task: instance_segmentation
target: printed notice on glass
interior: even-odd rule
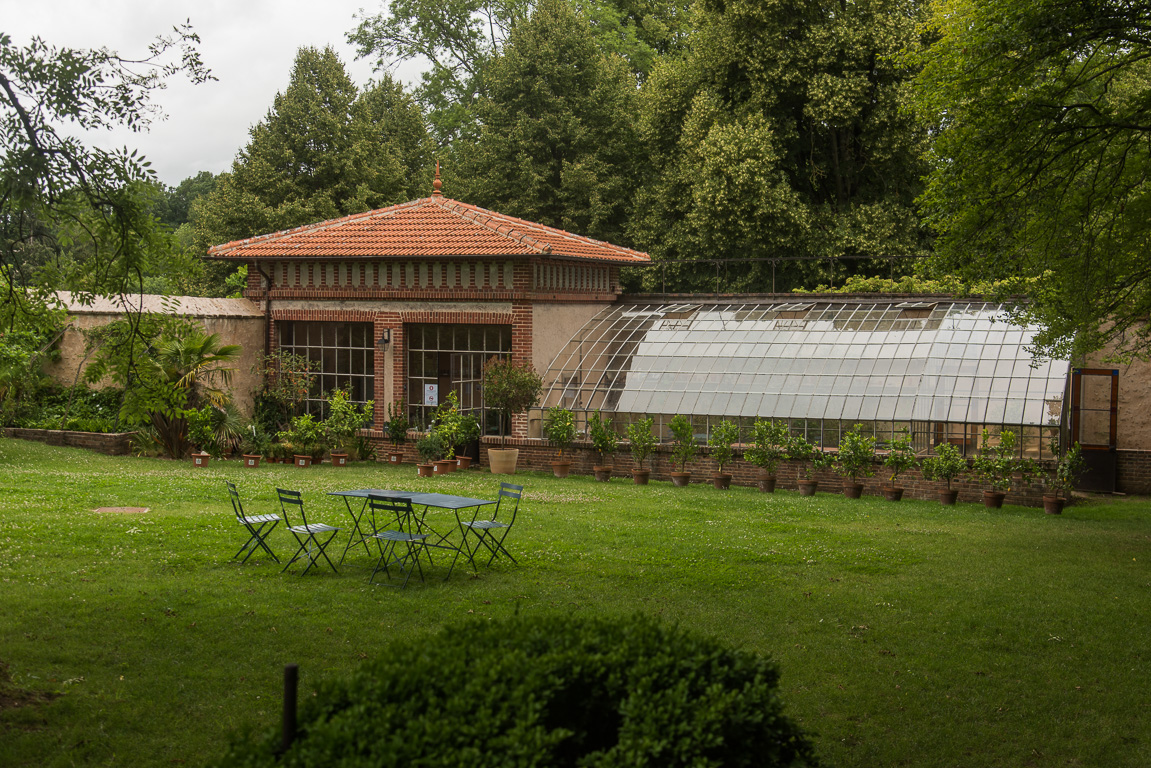
[[[434,383],[424,385],[423,390],[424,394],[423,403],[426,406],[438,406],[438,384]]]

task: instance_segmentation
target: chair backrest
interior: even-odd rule
[[[299,491],[276,488],[276,491],[283,514],[284,520],[286,525],[291,526],[291,521],[288,512],[288,507],[294,507],[301,519],[303,525],[307,526],[307,521],[301,494]]]
[[[413,512],[411,500],[407,498],[378,495],[368,495],[368,502],[369,510],[372,516],[373,526],[376,530],[391,529],[403,532],[412,533]]]
[[[238,519],[242,521],[244,517],[243,509],[237,487],[230,481],[225,481],[228,489],[228,493],[235,513]]]
[[[492,517],[493,520],[499,520],[509,525],[514,522],[524,486],[502,482],[497,500],[497,505]],[[505,499],[507,507],[510,507],[510,516],[505,506]]]

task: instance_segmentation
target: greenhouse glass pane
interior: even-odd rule
[[[1025,400],[1011,399],[1006,401],[1006,406],[1004,414],[1000,421],[1005,424],[1014,425],[1024,424],[1024,409]]]
[[[985,415],[982,421],[989,424],[998,424],[1003,423],[1007,400],[992,400],[987,403]]]

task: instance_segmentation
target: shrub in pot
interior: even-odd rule
[[[912,443],[912,439],[906,427],[901,430],[900,436],[892,440],[888,451],[882,464],[890,471],[890,486],[883,489],[886,498],[890,501],[900,501],[904,490],[897,485],[899,475],[916,466],[917,462]]]
[[[678,486],[686,486],[690,479],[690,474],[687,470],[687,464],[697,453],[693,427],[689,418],[681,414],[677,414],[672,420],[669,425],[673,440],[671,477],[674,484]],[[675,468],[677,461],[680,467],[680,471],[676,473]]]
[[[193,467],[207,467],[211,457],[221,458],[222,454],[220,445],[212,428],[212,419],[210,411],[212,406],[208,405],[200,409],[189,409],[183,412],[183,417],[187,425],[188,440],[193,447],[192,457]]]
[[[946,490],[940,491],[940,500],[942,505],[950,506],[955,504],[958,492],[951,488],[951,482],[965,472],[968,468],[966,459],[962,456],[958,446],[948,443],[941,443],[935,446],[935,456],[929,457],[924,460],[922,470],[924,478],[931,480],[944,480],[947,484]]]
[[[543,425],[544,435],[551,445],[557,449],[557,460],[552,463],[553,473],[558,478],[566,477],[570,470],[570,457],[565,459],[564,452],[571,449],[578,435],[573,412],[561,406],[554,406],[548,409]]]
[[[1049,514],[1060,514],[1084,467],[1080,444],[1076,442],[1063,455],[1053,462],[1045,478],[1045,493],[1043,499],[1045,512]],[[1053,440],[1051,446],[1052,454],[1057,456],[1059,451],[1058,440]]]
[[[432,430],[426,434],[416,442],[416,448],[421,462],[417,467],[417,476],[429,476],[433,474],[435,463],[441,460],[445,450],[441,436]]]
[[[862,434],[862,424],[856,423],[841,439],[835,461],[836,472],[844,477],[844,495],[848,498],[861,498],[862,486],[858,478],[874,475],[875,437]]]
[[[403,453],[401,447],[407,440],[407,433],[410,427],[410,423],[407,417],[405,402],[401,399],[389,403],[387,409],[388,422],[385,426],[385,430],[391,443],[392,449],[389,453],[389,464],[402,464]]]
[[[344,466],[350,453],[354,451],[354,441],[359,431],[372,423],[374,405],[373,401],[368,401],[361,406],[351,400],[349,392],[343,389],[334,389],[329,393],[328,400],[329,412],[324,424],[327,442],[331,447],[332,462],[334,466]]]
[[[729,488],[732,476],[723,472],[725,466],[731,462],[734,453],[732,445],[738,440],[738,426],[730,420],[723,420],[714,427],[708,439],[708,444],[711,450],[711,455],[717,464],[717,471],[713,478],[713,486],[717,489],[725,489]]]
[[[1011,488],[1014,476],[1019,474],[1025,481],[1035,474],[1035,463],[1030,460],[1021,458],[1016,455],[1016,434],[1010,430],[1000,431],[998,442],[992,446],[990,432],[985,428],[981,434],[980,452],[973,462],[973,469],[989,489],[984,491],[984,505],[990,508],[1001,508],[1006,494]]]
[[[459,446],[466,446],[470,443],[478,440],[481,434],[481,428],[478,420],[472,413],[461,413],[459,420],[459,433],[461,441]],[[457,466],[461,469],[468,469],[473,457],[456,452],[456,458]]]
[[[438,470],[438,472],[452,471],[456,466],[455,456],[456,448],[464,442],[463,427],[463,417],[458,408],[458,395],[450,390],[445,400],[438,408],[433,418],[432,431],[439,435],[444,447],[444,455],[442,461],[450,463],[450,465]]]
[[[255,468],[259,466],[260,458],[270,454],[272,445],[271,438],[257,422],[250,422],[244,430],[241,442],[241,450],[245,467]]]
[[[648,483],[650,470],[644,469],[643,464],[654,449],[656,441],[653,432],[654,421],[652,417],[646,417],[637,420],[628,425],[626,432],[630,449],[635,465],[632,471],[634,484],[644,485]]]
[[[789,436],[788,445],[788,458],[797,463],[797,482],[800,494],[804,496],[814,496],[819,482],[814,479],[814,471],[829,468],[833,461],[832,456],[824,452],[817,446],[811,443],[802,435],[797,434]]]
[[[483,372],[483,389],[486,406],[500,412],[500,445],[499,449],[489,448],[488,452],[490,469],[494,473],[514,473],[519,450],[506,448],[504,429],[509,429],[514,416],[525,412],[538,403],[542,389],[542,380],[529,362],[516,363],[510,359],[493,356],[485,364]]]
[[[760,490],[769,493],[774,492],[776,481],[775,473],[779,462],[787,457],[788,445],[790,434],[786,423],[756,419],[752,429],[752,446],[745,451],[744,458],[762,470],[759,485]]]
[[[301,467],[308,467],[315,461],[321,460],[325,448],[324,441],[324,428],[322,423],[316,421],[311,414],[302,414],[291,419],[288,429],[277,434],[277,438],[291,450],[296,466]]]
[[[611,427],[611,420],[602,418],[601,412],[597,411],[589,419],[589,434],[593,444],[593,448],[600,454],[600,465],[593,467],[596,479],[602,482],[609,481],[611,477],[612,467],[608,462],[611,455],[617,450],[618,438],[615,432]]]

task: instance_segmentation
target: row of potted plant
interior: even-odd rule
[[[450,391],[445,401],[437,410],[433,416],[429,431],[417,441],[416,446],[421,462],[417,467],[417,475],[422,476],[448,473],[458,468],[465,469],[470,465],[471,457],[456,454],[461,446],[479,438],[481,433],[480,425],[475,415],[460,412],[457,393]]]

